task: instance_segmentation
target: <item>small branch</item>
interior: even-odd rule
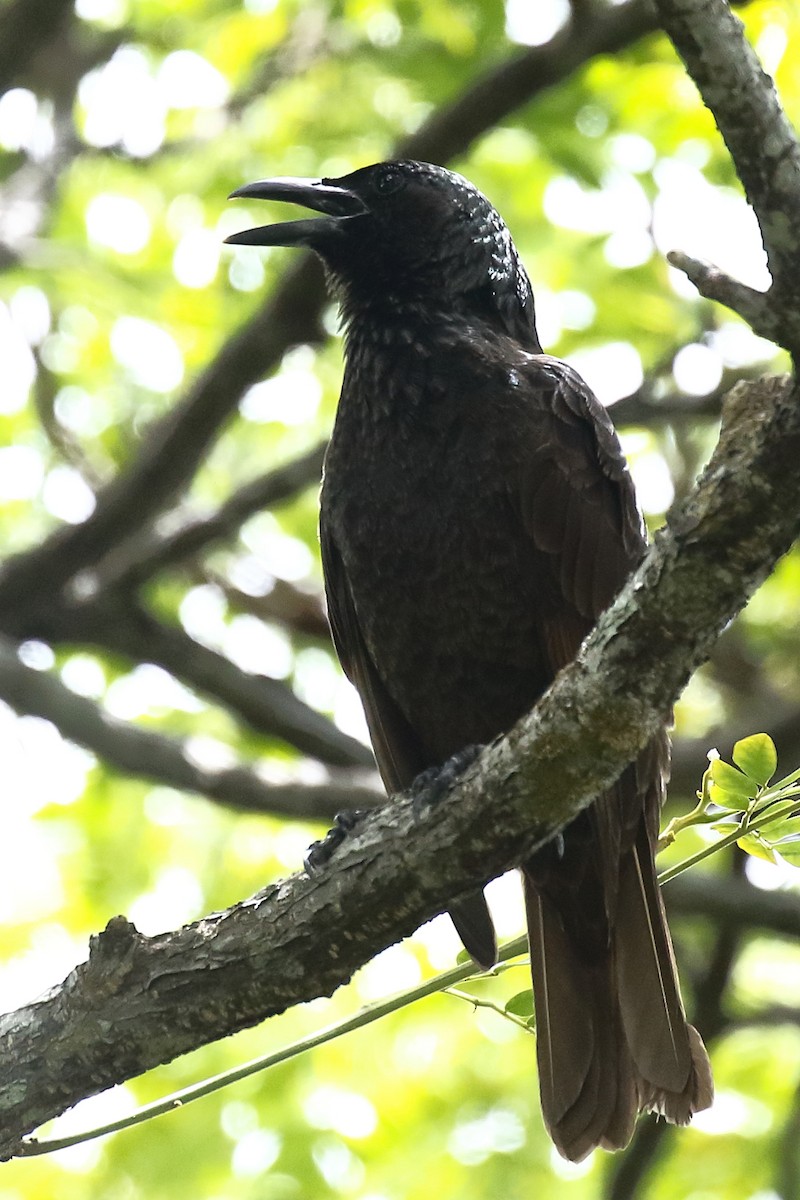
[[[655,0],[659,17],[720,129],[748,199],[759,221],[774,287],[762,302],[772,308],[771,321],[776,331],[767,335],[797,355],[800,351],[800,293],[798,262],[800,239],[800,145],[781,106],[772,80],[764,73],[755,52],[744,36],[742,25],[724,0]],[[702,264],[690,264],[705,287],[721,291],[725,302],[743,303],[758,317],[759,302],[742,287],[722,278],[710,277]],[[753,328],[764,328],[762,319]]]
[[[377,789],[367,787],[357,776],[340,774],[319,785],[269,783],[254,769],[238,766],[216,770],[201,767],[191,759],[182,741],[115,719],[92,701],[69,690],[55,676],[26,667],[18,657],[14,644],[0,637],[0,697],[20,714],[34,715],[52,721],[65,737],[89,750],[123,774],[201,795],[239,811],[255,812],[292,819],[331,823],[339,810],[374,807],[382,798]]]
[[[724,1033],[729,1023],[724,1002],[746,926],[737,923],[723,922],[717,929],[713,947],[695,990],[694,1016],[698,1028],[707,1044],[713,1042]],[[745,869],[747,854],[735,847],[730,859],[726,881],[734,886],[746,882]]]
[[[203,518],[190,519],[174,532],[162,536],[149,527],[114,549],[104,559],[96,575],[89,577],[94,587],[99,590],[112,586],[123,589],[139,587],[146,579],[207,549],[215,543],[235,536],[244,521],[261,510],[274,507],[293,498],[307,487],[319,483],[327,442],[323,441],[301,456],[241,486],[215,513]]]
[[[745,877],[691,871],[682,874],[664,887],[664,896],[669,912],[682,915],[701,914],[720,926],[735,930],[758,929],[793,940],[800,940],[800,896],[793,892],[767,891],[755,887]]]
[[[78,472],[93,493],[101,486],[101,474],[85,454],[81,441],[75,434],[59,422],[55,410],[55,402],[59,387],[58,378],[44,362],[38,347],[31,349],[37,367],[32,392],[32,400],[41,429],[53,450],[63,461]]]
[[[477,996],[454,987],[449,986],[441,990],[446,994],[463,1001],[472,1006],[475,1011],[480,1008],[492,1012],[516,1025],[528,1034],[532,1034],[534,1031],[532,1023],[517,1015],[508,1011],[501,1005],[487,998]]]
[[[330,719],[300,700],[284,682],[244,671],[224,655],[197,642],[180,628],[158,620],[142,608],[112,594],[73,608],[35,614],[21,635],[18,622],[11,632],[20,637],[39,637],[49,642],[91,645],[124,655],[133,661],[155,663],[196,691],[227,708],[261,734],[282,740],[300,751],[331,766],[373,768],[374,760],[370,748],[338,729]]]
[[[675,250],[668,253],[667,258],[671,265],[684,272],[704,298],[715,300],[736,312],[761,336],[779,344],[783,335],[784,318],[772,305],[769,293],[760,292],[735,280],[711,264],[694,258],[680,251]]]
[[[776,1004],[738,1016],[731,1020],[731,1026],[735,1028],[774,1028],[782,1026],[795,1026],[800,1025],[800,1008]]]
[[[671,389],[660,395],[656,386],[660,381],[659,374],[645,380],[641,387],[609,406],[608,412],[617,429],[632,425],[651,427],[659,425],[684,423],[690,425],[701,419],[719,419],[724,398],[737,382],[756,378],[763,373],[763,367],[747,369],[724,369],[718,386],[705,395],[688,395]]]
[[[276,623],[293,632],[322,643],[330,649],[331,643],[330,631],[322,592],[308,591],[299,588],[285,580],[276,579],[270,590],[264,595],[252,595],[232,586],[224,577],[213,572],[205,571],[203,577],[205,581],[214,583],[225,596],[231,611],[248,613],[263,621]]]

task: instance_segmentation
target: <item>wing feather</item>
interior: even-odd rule
[[[434,765],[421,740],[391,696],[370,654],[362,632],[343,563],[323,510],[320,520],[320,539],[329,621],[336,650],[344,671],[359,693],[364,709],[377,764],[388,793],[392,794],[408,787],[420,772]],[[479,891],[456,899],[450,906],[450,915],[467,950],[479,965],[488,969],[496,962],[497,947],[493,924],[483,893]]]
[[[561,849],[548,847],[524,866],[537,1019],[537,1043],[543,1111],[556,1145],[569,1158],[579,1159],[598,1143],[612,1148],[627,1144],[638,1108],[653,1107],[681,1124],[710,1101],[712,1092],[707,1058],[695,1031],[685,1023],[672,948],[655,874],[653,854],[669,758],[667,732],[661,731],[605,793],[565,831]],[[554,675],[569,662],[603,610],[609,605],[644,552],[645,540],[632,483],[608,416],[580,378],[566,366],[542,356],[534,361],[537,420],[546,427],[523,466],[520,488],[523,523],[537,561],[549,576],[549,587],[540,588],[546,608],[537,624],[543,653]]]
[[[538,398],[534,451],[522,467],[521,504],[524,527],[535,548],[546,558],[552,556],[552,570],[562,605],[584,619],[582,638],[606,608],[644,553],[645,538],[632,481],[608,415],[578,374],[564,364],[542,355],[532,359],[531,386]],[[551,662],[555,672],[566,664],[564,659]],[[568,657],[574,657],[580,639]]]
[[[341,557],[325,518],[324,509],[320,521],[320,542],[329,622],[335,647],[344,672],[357,689],[361,698],[378,767],[389,794],[405,789],[420,772],[433,765],[426,755],[422,743],[390,695],[377,670],[364,640]]]

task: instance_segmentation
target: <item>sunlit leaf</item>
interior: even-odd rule
[[[800,817],[796,816],[789,816],[767,826],[762,828],[762,836],[765,836],[773,844],[786,839],[800,838]]]
[[[710,769],[712,781],[711,794],[712,801],[721,807],[727,809],[735,807],[740,808],[749,800],[754,797],[758,789],[757,783],[736,768],[720,759],[716,759],[710,765]]]
[[[775,773],[777,766],[777,753],[774,743],[767,733],[759,733],[737,741],[733,748],[733,760],[742,772],[761,785],[766,785]]]
[[[751,833],[745,835],[737,841],[738,847],[753,857],[772,863],[777,862],[775,852],[772,847],[762,838],[757,834]]]
[[[781,858],[793,866],[800,868],[800,839],[793,841],[781,842],[774,845],[773,849],[779,854]]]

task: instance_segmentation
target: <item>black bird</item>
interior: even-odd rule
[[[644,553],[644,533],[630,478],[610,420],[584,381],[571,367],[543,353],[536,330],[532,289],[506,226],[488,200],[463,177],[430,163],[383,162],[332,180],[273,179],[242,186],[232,196],[294,202],[323,215],[254,229],[227,238],[237,244],[310,247],[321,257],[342,311],[347,364],[322,487],[320,536],[330,624],[342,667],[361,694],[380,771],[389,794],[407,788],[419,773],[507,730],[533,705],[578,647]],[[561,1155],[578,1161],[598,1145],[612,1150],[627,1145],[639,1110],[652,1109],[680,1125],[711,1103],[713,1088],[707,1055],[697,1032],[686,1022],[653,858],[670,757],[667,735],[662,730],[607,792],[523,868],[537,1025],[537,1054],[544,1121]],[[494,930],[482,892],[453,901],[449,911],[469,953],[483,966],[496,958]]]

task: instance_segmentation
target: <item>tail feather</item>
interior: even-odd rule
[[[538,891],[528,876],[524,877],[537,1027],[537,1056],[543,1119],[555,1146],[564,1157],[579,1162],[599,1144],[610,1150],[620,1148],[628,1143],[640,1105],[625,1041],[619,1037],[619,1016],[615,1010],[607,966],[586,965],[571,943],[554,905]]]
[[[490,912],[483,893],[478,891],[450,903],[448,911],[454,925],[465,948],[477,964],[485,969],[490,969],[497,961],[497,949],[496,936]]]
[[[624,1031],[636,1069],[645,1085],[642,1106],[662,1113],[671,1123],[686,1124],[694,1113],[708,1107],[713,1099],[713,1085],[708,1057],[697,1031],[687,1023],[679,991],[676,965],[661,894],[656,881],[652,850],[643,825],[630,854],[622,861],[614,937],[620,1009]]]
[[[573,957],[563,927],[553,917],[548,901],[533,887],[525,875],[524,882],[536,1010],[538,1067],[543,1108],[548,1119],[557,1126],[579,1101],[591,1069],[595,1046],[593,1025],[571,970]]]
[[[696,1030],[686,1022],[680,998],[673,952],[658,886],[648,834],[642,822],[634,845],[622,855],[613,921],[603,940],[589,952],[571,932],[582,925],[575,911],[565,913],[570,891],[559,886],[551,897],[538,874],[524,872],[525,891],[537,1025],[537,1051],[543,1119],[556,1146],[564,1157],[578,1162],[597,1146],[616,1150],[628,1145],[638,1113],[646,1108],[659,1112],[674,1124],[684,1124],[713,1101],[713,1086],[707,1053]],[[580,905],[580,891],[573,900]]]
[[[656,1092],[682,1092],[689,1076],[692,1059],[686,1028],[685,1015],[678,990],[674,957],[661,898],[652,868],[649,847],[643,847],[641,835],[622,864],[614,936],[619,986],[619,999],[623,1025],[633,1059],[639,1071]]]

